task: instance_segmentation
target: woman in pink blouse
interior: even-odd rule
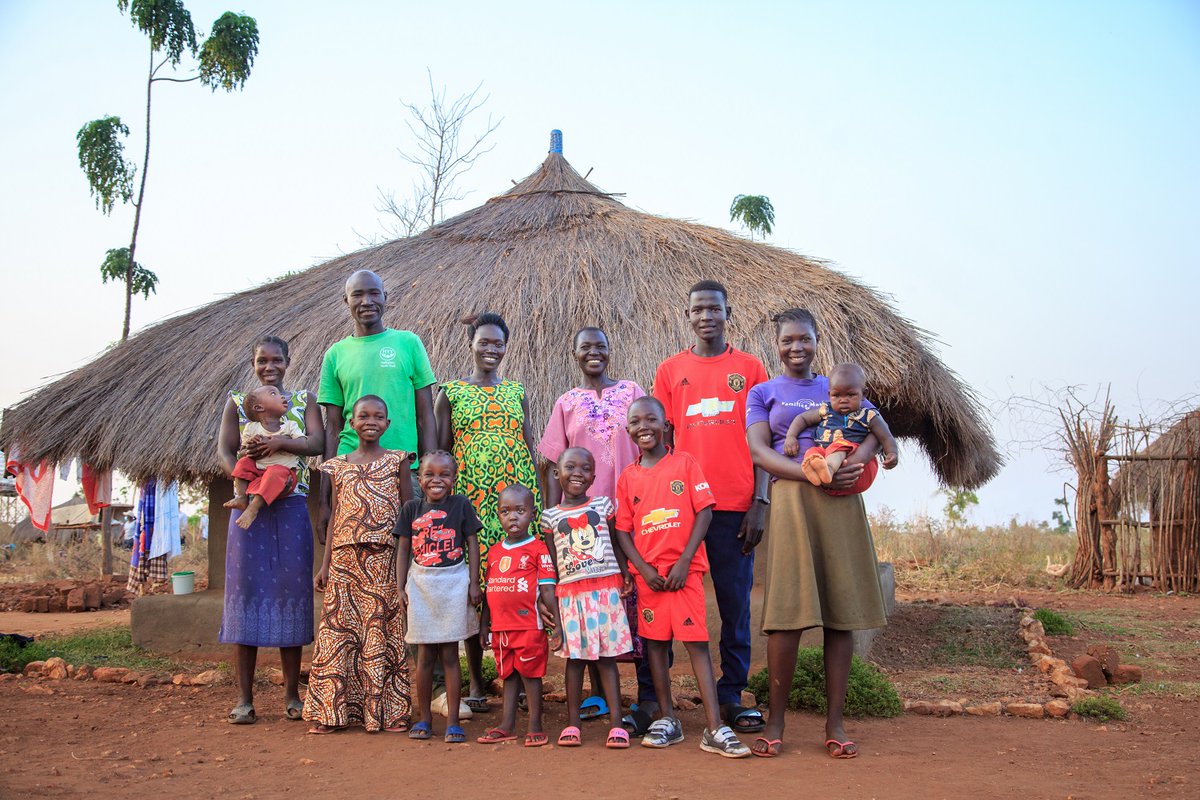
[[[634,400],[644,395],[644,391],[635,381],[615,380],[608,375],[609,349],[606,334],[597,327],[585,327],[574,336],[573,353],[582,373],[580,384],[557,398],[549,421],[537,449],[549,463],[547,508],[561,501],[561,490],[555,471],[556,461],[567,447],[584,447],[592,453],[596,466],[595,480],[588,492],[589,497],[605,496],[614,499],[617,479],[622,470],[637,459],[638,449],[625,431],[627,410]]]

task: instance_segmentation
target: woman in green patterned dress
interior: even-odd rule
[[[497,373],[509,339],[509,329],[500,315],[486,311],[469,322],[469,338],[475,368],[468,378],[448,382],[441,387],[434,404],[438,427],[439,447],[452,452],[459,465],[455,492],[466,496],[474,506],[483,527],[479,534],[481,557],[480,582],[487,569],[486,554],[490,546],[504,537],[497,514],[498,495],[507,485],[520,483],[533,491],[539,515],[541,504],[527,400],[523,386],[515,381],[500,379]],[[487,711],[482,674],[482,646],[477,636],[466,640],[471,690],[464,701],[473,711]]]

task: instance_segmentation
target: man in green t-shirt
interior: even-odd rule
[[[358,445],[357,434],[346,424],[354,404],[360,397],[371,394],[381,397],[387,404],[391,425],[379,442],[384,448],[422,454],[436,448],[436,424],[433,410],[432,389],[435,379],[424,345],[415,333],[387,328],[383,321],[387,295],[381,278],[372,271],[362,270],[352,274],[346,282],[344,299],[354,323],[354,334],[335,343],[324,354],[317,402],[324,407],[326,415],[324,457],[328,459],[354,450]],[[329,490],[322,489],[318,537],[324,544],[330,509]]]

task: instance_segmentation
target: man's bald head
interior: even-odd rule
[[[354,272],[347,279],[345,285],[345,295],[348,299],[351,294],[352,288],[363,288],[373,286],[384,292],[384,284],[382,278],[376,273],[370,270],[363,269]]]
[[[373,335],[386,330],[383,321],[387,297],[382,278],[371,270],[360,270],[351,274],[346,282],[343,298],[355,323],[355,336]]]

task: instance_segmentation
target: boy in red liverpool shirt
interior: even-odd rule
[[[627,415],[627,431],[642,452],[638,461],[624,470],[618,480],[617,538],[634,569],[638,592],[639,633],[647,642],[647,660],[661,711],[661,717],[652,723],[642,741],[643,746],[664,748],[682,741],[684,736],[679,720],[674,716],[668,660],[672,639],[679,639],[687,649],[708,722],[699,747],[734,759],[750,755],[750,751],[720,719],[715,680],[708,649],[705,601],[702,576],[709,569],[704,540],[712,516],[713,494],[696,460],[686,453],[671,453],[664,444],[665,412],[661,403],[653,397],[641,397],[630,406]]]
[[[504,683],[503,713],[500,725],[485,732],[477,741],[488,744],[514,740],[518,700],[523,678],[529,710],[529,729],[524,741],[526,748],[548,744],[548,739],[542,728],[542,683],[550,647],[537,609],[539,593],[544,605],[553,611],[556,630],[562,631],[554,593],[555,577],[553,562],[544,542],[530,534],[529,528],[536,512],[534,496],[529,488],[513,483],[500,492],[497,515],[507,537],[490,547],[480,636],[483,647],[488,647],[489,634],[499,674]]]
[[[715,281],[701,281],[690,288],[685,314],[696,338],[693,346],[661,362],[656,373],[651,393],[663,403],[669,428],[667,444],[695,458],[710,483],[716,503],[705,541],[710,558],[712,583],[720,617],[719,643],[721,675],[716,686],[723,719],[739,733],[762,730],[764,721],[759,711],[739,705],[742,691],[746,688],[751,654],[750,596],[753,580],[754,549],[761,539],[768,501],[768,475],[752,466],[746,436],[746,401],[750,388],[769,379],[764,366],[757,358],[728,344],[724,330],[731,313],[726,287]],[[644,669],[639,669],[639,704],[643,707],[655,699]]]

